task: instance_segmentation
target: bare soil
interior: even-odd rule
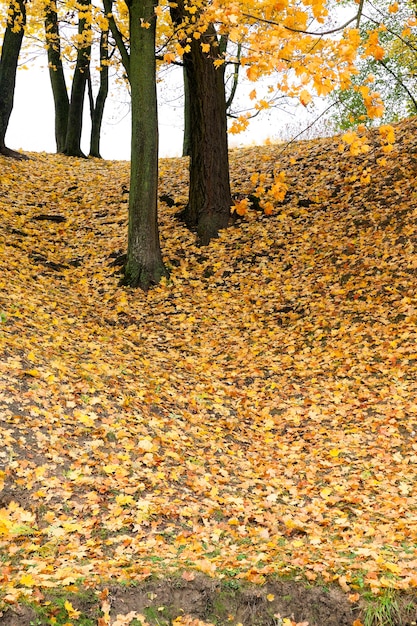
[[[373,626],[412,626],[417,624],[417,593],[396,593],[387,607],[377,599],[352,603],[342,591],[336,588],[309,587],[299,581],[274,581],[262,586],[240,584],[234,580],[220,581],[201,575],[196,575],[195,580],[187,581],[180,577],[162,580],[150,580],[136,586],[115,585],[108,587],[108,597],[111,607],[110,617],[112,623],[118,616],[135,612],[144,615],[149,624],[157,626],[167,626],[180,616],[190,616],[190,623],[203,624],[257,626],[279,626],[284,618],[290,618],[297,624],[312,626],[351,626],[355,623]],[[57,613],[65,598],[82,614],[70,623],[88,625],[96,624],[102,614],[100,610],[99,592],[87,589],[78,593],[58,596],[53,594],[47,597],[40,611],[31,606],[20,604],[12,607],[0,616],[0,625],[5,626],[48,626],[52,623],[62,624]]]

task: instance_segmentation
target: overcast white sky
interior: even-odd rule
[[[54,107],[48,69],[38,63],[26,69],[18,69],[14,106],[6,138],[7,144],[10,148],[31,151],[56,152],[54,133]],[[130,159],[130,118],[127,93],[119,93],[114,92],[106,103],[105,114],[101,143],[102,157],[109,159]],[[160,114],[161,156],[175,156],[180,154],[182,130],[181,111],[167,106]],[[88,155],[90,127],[87,99],[85,105],[85,120],[83,132],[82,148]]]
[[[7,145],[12,149],[52,153],[56,151],[54,132],[54,107],[48,71],[43,60],[39,60],[25,69],[18,69],[14,106],[6,138]],[[181,69],[175,68],[178,72],[176,77],[171,74],[166,82],[159,85],[159,96],[160,156],[180,156],[182,148],[183,112],[181,101]],[[113,90],[106,104],[101,143],[101,155],[107,159],[130,159],[130,118],[127,92],[120,90]],[[232,148],[237,145],[261,144],[268,138],[275,140],[279,137],[283,125],[296,121],[298,116],[284,114],[278,109],[274,109],[253,120],[248,131],[237,136],[229,135],[229,144]],[[86,116],[83,133],[82,148],[88,154],[90,129],[88,105],[86,100]],[[298,115],[306,117],[301,106]]]

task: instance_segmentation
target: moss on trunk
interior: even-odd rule
[[[128,3],[130,16],[130,74],[132,113],[131,174],[129,204],[128,242],[127,261],[122,283],[134,287],[140,287],[145,290],[159,282],[162,277],[168,275],[162,260],[159,238],[157,218],[158,154],[158,132],[155,45],[156,17],[155,10],[158,0],[132,0]]]

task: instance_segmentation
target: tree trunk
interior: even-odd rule
[[[100,82],[99,89],[95,103],[92,97],[92,90],[90,99],[91,117],[90,156],[101,158],[100,151],[100,137],[105,104],[107,98],[109,87],[108,45],[108,30],[102,30],[100,38]],[[89,78],[89,90],[91,90],[91,78]]]
[[[0,154],[22,159],[27,157],[6,147],[5,142],[5,138],[13,106],[14,95],[16,79],[17,66],[26,23],[26,0],[11,0],[8,13],[8,18],[3,41],[0,62]]]
[[[122,35],[116,24],[116,23],[112,14],[113,4],[113,0],[103,0],[103,4],[105,13],[109,24],[109,28],[121,56],[121,60],[125,70],[127,78],[129,79],[130,73],[130,63],[129,52]],[[126,0],[126,4],[130,4],[128,0]]]
[[[159,0],[130,0],[128,4],[130,17],[130,76],[132,112],[131,171],[129,205],[128,246],[126,267],[122,284],[147,290],[152,284],[157,284],[167,273],[163,263],[160,247],[157,218],[158,154],[158,132],[155,47],[156,16],[155,9]]]
[[[191,50],[183,58],[189,89],[190,153],[190,179],[189,202],[182,214],[183,219],[189,227],[196,230],[199,242],[203,245],[208,244],[210,240],[218,235],[219,230],[228,225],[232,202],[230,189],[227,128],[226,104],[223,66],[215,68],[214,60],[221,58],[216,30],[212,24],[199,39],[191,38]],[[175,7],[171,7],[171,16],[177,27],[181,24],[185,15],[184,0],[179,0]],[[203,53],[201,43],[210,43],[210,53]]]
[[[85,15],[91,8],[91,4],[90,0],[78,0],[79,12],[78,33],[82,42],[79,44],[76,63],[72,85],[69,111],[68,118],[68,126],[64,153],[69,156],[85,157],[81,150],[81,140],[85,92],[88,76],[91,53],[91,21],[86,19]]]
[[[61,55],[59,26],[57,14],[56,2],[52,0],[45,7],[45,32],[47,49],[49,72],[55,107],[55,130],[56,148],[58,153],[64,153],[67,133],[69,109],[69,102]]]
[[[182,156],[190,156],[190,152],[191,148],[190,144],[191,140],[190,112],[190,98],[189,87],[186,68],[183,66],[183,74],[184,96],[184,124],[183,141],[183,145]]]

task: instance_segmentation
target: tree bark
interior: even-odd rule
[[[182,214],[182,218],[190,228],[196,230],[199,242],[203,245],[208,244],[211,239],[218,236],[218,231],[228,225],[232,203],[230,187],[229,172],[226,103],[223,66],[216,68],[213,62],[221,57],[215,26],[211,24],[199,40],[191,38],[190,51],[184,55],[183,60],[188,82],[189,94],[190,146],[190,184],[188,204]],[[171,7],[171,16],[174,23],[179,27],[185,16],[184,0],[179,0],[175,7]],[[202,51],[201,43],[210,43],[209,54]]]
[[[113,4],[113,0],[103,0],[103,4],[106,16],[108,20],[109,24],[109,28],[121,56],[121,60],[125,70],[128,81],[130,74],[130,63],[129,52],[122,35],[116,24],[115,20],[112,14]],[[126,0],[126,3],[129,4],[128,0]]]
[[[184,96],[184,124],[183,141],[183,145],[182,156],[190,156],[191,150],[191,135],[190,112],[190,99],[189,86],[188,82],[187,71],[183,65],[183,74]]]
[[[122,284],[147,290],[150,286],[159,282],[162,277],[168,275],[163,263],[160,247],[157,218],[158,152],[158,131],[155,48],[156,17],[155,10],[159,0],[130,0],[128,4],[130,17],[130,74],[132,114],[131,167],[129,204],[128,243],[127,259]]]
[[[56,148],[58,153],[64,153],[68,126],[69,102],[61,55],[59,25],[55,0],[51,0],[45,7],[45,30],[49,71],[51,85],[53,94],[55,111],[55,132]]]
[[[81,42],[78,47],[76,65],[72,85],[69,111],[67,132],[64,153],[69,156],[85,157],[81,149],[81,140],[85,90],[87,82],[91,55],[91,21],[87,19],[85,15],[91,7],[91,0],[78,0],[79,9],[78,32]]]
[[[5,142],[5,138],[13,106],[18,60],[23,39],[26,22],[26,0],[11,0],[9,7],[7,23],[3,40],[0,62],[0,154],[20,159],[28,158],[23,155],[6,147]]]
[[[94,104],[92,93],[91,78],[89,73],[90,108],[91,116],[90,156],[101,158],[100,151],[100,144],[101,130],[105,104],[107,98],[109,87],[108,46],[108,30],[102,30],[100,37],[100,79],[99,90]]]

